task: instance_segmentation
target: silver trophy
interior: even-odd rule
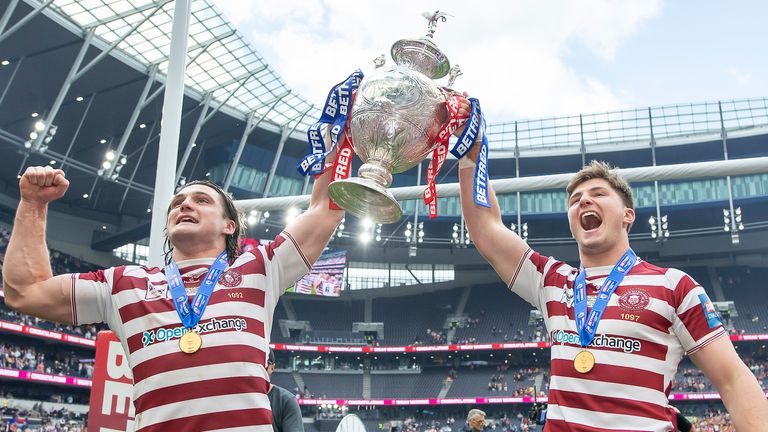
[[[402,39],[393,44],[390,53],[396,65],[384,66],[383,54],[375,60],[376,70],[362,81],[353,105],[350,126],[355,152],[364,163],[358,171],[358,177],[334,181],[329,186],[329,194],[335,202],[347,211],[358,217],[367,216],[379,223],[394,223],[402,218],[402,207],[387,189],[392,181],[392,174],[405,171],[415,166],[428,156],[437,143],[437,136],[441,128],[449,119],[449,113],[446,107],[446,92],[432,80],[444,78],[451,70],[449,61],[445,54],[439,50],[432,40],[437,21],[445,21],[447,14],[436,11],[423,14],[430,21],[427,35],[418,39]],[[457,68],[451,76],[457,76],[461,73]]]

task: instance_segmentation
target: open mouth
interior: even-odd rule
[[[601,217],[597,213],[593,211],[588,211],[581,214],[580,219],[581,226],[584,231],[589,232],[597,229],[601,226],[603,221]]]
[[[198,222],[196,219],[190,216],[182,216],[177,219],[176,223],[177,225],[183,223],[190,223],[197,224]]]

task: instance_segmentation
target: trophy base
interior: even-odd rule
[[[346,211],[359,218],[368,217],[377,223],[386,224],[398,222],[402,217],[402,209],[399,203],[387,189],[374,181],[359,177],[353,177],[348,179],[335,181],[329,184],[328,189],[331,198]]]

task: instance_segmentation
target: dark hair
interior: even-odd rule
[[[234,202],[230,194],[226,192],[217,184],[207,180],[196,180],[187,183],[179,187],[176,192],[177,193],[187,187],[194,185],[200,185],[208,187],[216,191],[220,197],[223,203],[223,213],[225,217],[235,222],[235,229],[233,233],[226,236],[226,248],[228,259],[230,263],[239,255],[241,238],[245,235],[245,227],[242,216],[235,206]],[[166,265],[172,260],[173,245],[171,243],[166,231],[165,233],[164,252]],[[166,218],[171,209],[169,204],[166,214]]]

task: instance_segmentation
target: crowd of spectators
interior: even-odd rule
[[[56,409],[50,408],[46,408],[42,402],[38,402],[30,409],[21,409],[13,406],[13,401],[3,400],[3,405],[0,409],[0,431],[56,432],[82,432],[86,431],[86,421],[87,415],[73,412],[65,408]]]
[[[717,390],[709,381],[703,373],[697,368],[690,366],[690,363],[684,363],[678,370],[678,372],[672,383],[672,391],[679,393],[716,392]],[[753,353],[751,352],[740,352],[740,357],[755,376],[760,384],[765,388],[768,388],[768,369],[766,365],[768,362],[768,351],[764,350],[759,350]]]
[[[77,336],[89,339],[95,339],[98,332],[107,328],[105,325],[88,325],[74,326],[62,324],[44,320],[17,312],[10,309],[2,302],[0,302],[0,320],[4,320],[25,325]]]
[[[463,345],[468,344],[477,344],[478,342],[477,338],[473,337],[462,338],[454,337],[451,341],[452,344],[459,344]]]
[[[421,345],[425,344],[432,345],[443,345],[447,343],[447,334],[443,331],[433,330],[428,328],[426,331],[426,335],[423,342],[418,335],[414,337],[412,345]]]
[[[712,384],[707,380],[702,371],[696,368],[682,368],[678,370],[677,378],[673,379],[672,387],[673,391],[683,393],[709,392],[713,390]]]
[[[689,416],[688,418],[691,422],[693,426],[693,430],[697,432],[735,432],[735,429],[730,419],[730,415],[725,410],[715,409],[710,409],[706,414],[699,416]]]
[[[404,419],[392,421],[379,425],[379,429],[383,430],[403,432],[451,432],[454,430],[452,426],[456,423],[455,419],[451,417],[444,420],[428,419],[418,419],[415,417],[408,417]]]
[[[31,346],[22,346],[1,342],[0,345],[0,367],[49,374],[69,376],[75,376],[91,378],[93,374],[93,367],[92,358],[87,361],[83,361],[77,357],[74,353],[61,351],[54,353],[45,353]]]
[[[401,420],[392,420],[378,423],[376,430],[381,431],[416,432],[443,432],[466,431],[466,425],[463,418],[451,416],[444,417],[440,419],[426,419],[415,416],[411,416]],[[529,418],[529,417],[519,412],[517,413],[507,413],[497,417],[491,417],[486,419],[486,423],[485,430],[491,430],[501,432],[531,432],[539,430]]]

